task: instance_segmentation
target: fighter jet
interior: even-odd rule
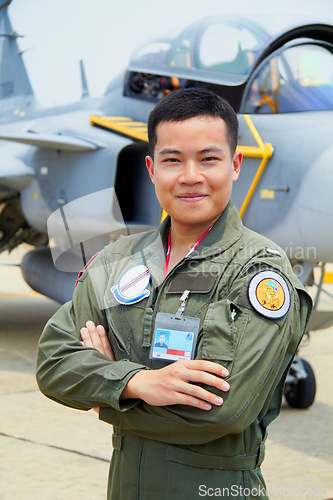
[[[233,190],[233,199],[246,226],[265,235],[285,249],[301,281],[306,285],[314,285],[314,269],[320,264],[321,273],[315,305],[317,305],[325,274],[325,264],[333,262],[333,210],[331,195],[333,184],[331,163],[333,156],[333,27],[330,22],[312,17],[271,16],[266,18],[217,17],[202,19],[175,34],[163,36],[136,49],[126,69],[108,85],[104,96],[99,99],[90,99],[82,64],[82,99],[73,105],[41,110],[34,95],[17,41],[19,35],[13,31],[8,15],[9,0],[1,0],[0,8],[0,251],[10,250],[25,242],[36,247],[25,256],[21,265],[24,278],[32,288],[60,302],[70,300],[78,271],[118,232],[131,232],[157,226],[163,216],[145,168],[144,158],[147,153],[147,120],[154,103],[179,87],[205,87],[227,99],[238,114],[240,123],[239,148],[245,156],[241,175]],[[305,407],[312,403],[315,389],[312,369],[298,357],[288,377],[289,402],[295,406]],[[324,328],[333,323],[332,313],[318,311],[311,319],[310,329]],[[306,390],[296,391],[303,384]]]

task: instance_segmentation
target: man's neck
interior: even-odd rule
[[[176,221],[171,221],[171,249],[178,252],[186,252],[185,255],[189,252],[201,237],[208,231],[215,221],[200,225],[188,226],[179,225]]]
[[[170,237],[171,249],[168,266],[167,272],[169,273],[180,261],[186,257],[186,256],[203,235],[208,231],[215,221],[211,221],[211,223],[207,224],[192,226],[188,226],[184,227],[180,225],[174,221],[171,221],[171,230]]]

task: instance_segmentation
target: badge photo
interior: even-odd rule
[[[143,265],[138,265],[124,272],[117,285],[111,287],[111,291],[117,301],[122,304],[126,305],[130,305],[138,302],[149,296],[150,292],[147,288],[150,280],[150,273],[147,267]]]
[[[281,275],[274,271],[262,271],[257,274],[251,279],[248,290],[249,299],[251,304],[257,312],[269,318],[276,319],[283,317],[288,311],[290,307],[290,292],[286,281]]]

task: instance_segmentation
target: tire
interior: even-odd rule
[[[291,407],[305,409],[309,407],[313,404],[315,398],[316,390],[316,383],[314,373],[310,365],[306,360],[302,359],[302,360],[307,376],[305,379],[301,379],[295,384],[289,384],[285,389],[284,395],[288,403]]]

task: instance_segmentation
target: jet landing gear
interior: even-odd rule
[[[288,373],[285,384],[284,395],[288,403],[291,407],[304,409],[310,407],[314,402],[316,390],[316,383],[314,373],[310,365],[307,361],[296,355]]]

